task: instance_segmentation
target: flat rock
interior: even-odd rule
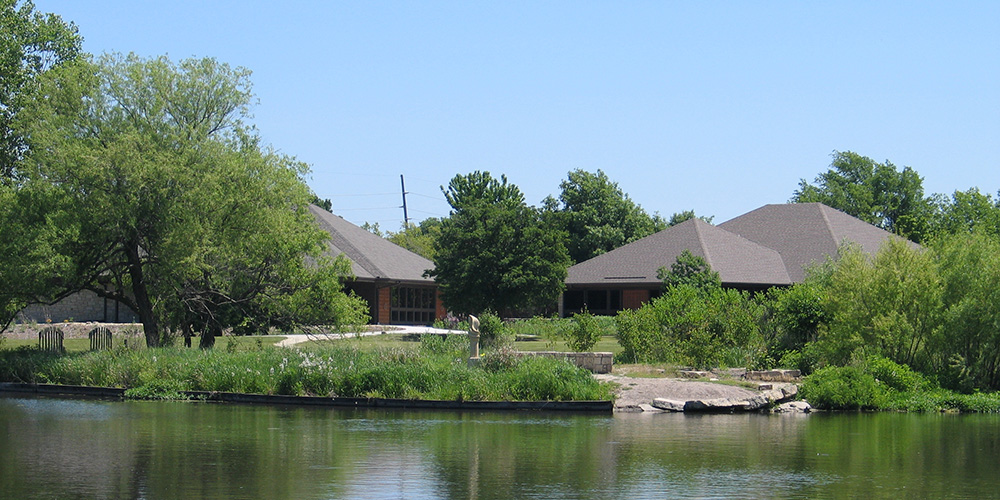
[[[681,412],[685,410],[686,403],[683,401],[661,398],[657,398],[652,401],[652,406],[658,409],[673,412]]]
[[[773,412],[780,413],[811,413],[812,408],[807,401],[793,401],[780,404]]]

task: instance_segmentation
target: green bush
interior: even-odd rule
[[[580,352],[586,352],[593,348],[601,338],[601,331],[594,316],[585,309],[580,313],[574,314],[573,319],[573,325],[567,334],[567,345],[575,351]]]
[[[888,400],[888,389],[871,375],[854,366],[822,368],[804,379],[800,392],[801,396],[813,406],[820,409],[841,410],[865,410],[881,408]]]
[[[712,368],[722,366],[759,368],[766,364],[769,357],[766,340],[761,328],[767,310],[761,303],[745,292],[718,288],[702,289],[687,285],[669,287],[662,296],[651,301],[636,311],[622,311],[616,319],[618,328],[617,337],[624,350],[622,358],[626,362],[663,362],[683,364],[701,368]]]
[[[902,392],[923,390],[929,388],[930,384],[924,376],[912,370],[909,366],[896,363],[884,357],[873,356],[866,359],[861,367],[865,372],[871,375],[877,380],[893,390]]]
[[[514,335],[504,324],[501,318],[491,311],[486,311],[479,316],[480,324],[480,343],[483,348],[500,348],[504,346],[512,345],[514,341]]]

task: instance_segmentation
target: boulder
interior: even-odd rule
[[[685,408],[685,402],[683,401],[661,398],[657,398],[652,401],[652,406],[662,410],[674,412],[682,412]]]

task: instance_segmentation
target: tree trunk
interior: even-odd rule
[[[202,349],[208,349],[213,348],[215,344],[216,336],[221,334],[221,329],[215,325],[206,325],[202,332],[200,339],[199,346]]]
[[[158,347],[160,343],[160,337],[157,322],[153,312],[153,308],[143,276],[142,264],[139,255],[139,247],[137,243],[128,246],[125,253],[128,261],[128,268],[132,283],[132,290],[137,308],[137,313],[143,326],[147,347]]]

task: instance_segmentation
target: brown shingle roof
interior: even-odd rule
[[[315,217],[320,228],[331,234],[329,255],[335,256],[343,254],[352,262],[352,269],[358,281],[388,280],[432,284],[433,280],[423,276],[424,271],[435,267],[431,261],[353,224],[315,205],[308,207]]]
[[[568,285],[581,284],[613,286],[617,284],[643,285],[658,284],[657,272],[660,267],[669,267],[684,250],[689,250],[692,254],[703,257],[714,271],[718,272],[723,283],[729,285],[786,285],[792,283],[778,252],[716,227],[695,218],[570,267],[566,281]]]
[[[820,203],[795,203],[766,205],[719,225],[718,227],[770,248],[777,250],[783,258],[789,275],[794,282],[803,281],[807,266],[821,262],[828,257],[836,257],[839,245],[846,240],[858,244],[867,253],[874,254],[887,239],[895,237],[890,233],[845,213]]]

